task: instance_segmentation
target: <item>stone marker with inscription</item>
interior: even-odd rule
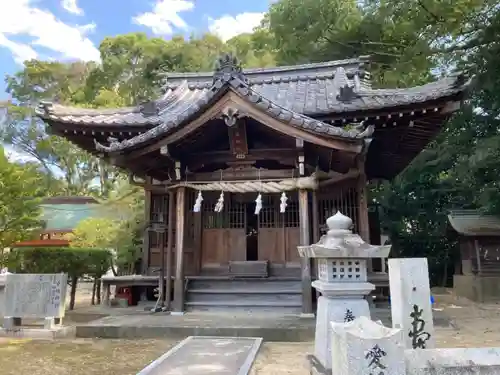
[[[319,362],[328,372],[331,368],[331,333],[330,322],[349,322],[360,316],[370,317],[369,305],[365,297],[376,287],[367,281],[367,259],[374,258],[387,258],[391,246],[373,246],[367,243],[357,234],[352,233],[351,228],[354,222],[348,217],[338,212],[333,216],[327,219],[328,233],[322,237],[318,243],[308,246],[298,246],[300,257],[316,258],[318,265],[318,279],[311,284],[321,293],[318,301],[315,336],[315,358],[309,357],[312,368]]]
[[[240,337],[214,337],[190,336],[153,362],[136,375],[205,375],[211,373],[219,375],[248,375],[262,342],[262,338]]]
[[[394,328],[401,328],[404,333],[406,349],[430,349],[435,347],[433,317],[430,299],[431,294],[429,282],[428,263],[426,258],[406,258],[404,259],[394,258],[388,260],[391,303],[391,307],[392,323]]]
[[[4,320],[3,327],[6,331],[15,329],[19,324],[17,320],[27,318],[44,319],[44,329],[50,329],[54,328],[56,318],[59,324],[65,313],[65,306],[67,282],[67,274],[7,274],[6,281],[4,299],[5,303],[4,310]]]
[[[334,375],[404,375],[406,371],[405,368],[405,351],[401,329],[388,328],[379,323],[373,321],[365,316],[362,316],[349,323],[331,323],[332,333],[332,363],[335,370]]]

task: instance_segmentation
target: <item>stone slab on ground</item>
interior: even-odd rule
[[[142,370],[136,375],[204,375],[208,373],[215,373],[219,375],[248,375],[262,342],[262,338],[228,337],[214,337],[190,336],[171,349],[166,353]]]

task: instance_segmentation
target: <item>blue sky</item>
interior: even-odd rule
[[[132,32],[141,31],[153,36],[159,36],[168,39],[174,34],[199,34],[209,31],[213,32],[226,39],[243,32],[251,31],[260,21],[264,12],[268,9],[271,0],[105,0],[0,0],[0,73],[2,77],[22,69],[22,61],[33,58],[45,60],[52,59],[62,61],[78,59],[88,61],[99,59],[98,46],[103,37]],[[0,99],[8,98],[3,78],[0,82]]]

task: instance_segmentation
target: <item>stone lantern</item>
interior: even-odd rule
[[[311,285],[322,294],[318,300],[315,337],[315,357],[327,371],[331,369],[331,327],[330,322],[349,322],[360,316],[370,317],[369,304],[365,297],[376,287],[367,280],[367,260],[371,258],[387,258],[391,246],[374,246],[367,243],[357,234],[352,233],[351,229],[353,224],[352,219],[338,212],[333,216],[327,219],[328,232],[315,244],[308,246],[299,246],[298,250],[301,257],[317,259],[318,269],[318,279]]]

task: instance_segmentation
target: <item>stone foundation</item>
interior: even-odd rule
[[[453,282],[454,293],[458,296],[467,298],[472,301],[484,303],[485,302],[500,302],[500,276],[486,276],[464,275],[454,275]]]

